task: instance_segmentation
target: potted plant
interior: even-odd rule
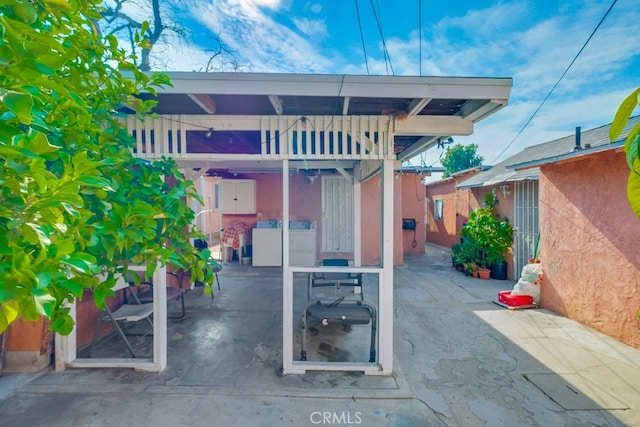
[[[512,245],[513,241],[513,230],[506,217],[502,218],[496,213],[497,198],[494,191],[485,195],[485,206],[475,210],[470,214],[467,222],[463,228],[461,234],[465,241],[470,240],[476,243],[478,254],[476,261],[479,266],[486,269],[492,264],[504,262],[505,260],[504,256]]]
[[[466,275],[470,275],[477,278],[478,276],[478,266],[476,262],[474,261],[471,261],[464,263],[464,271]]]

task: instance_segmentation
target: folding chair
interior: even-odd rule
[[[133,358],[137,357],[124,331],[125,325],[131,323],[142,321],[146,321],[153,332],[153,324],[151,318],[153,311],[153,304],[142,304],[138,298],[135,291],[132,289],[132,285],[124,280],[119,280],[115,288],[114,286],[114,291],[122,290],[130,294],[133,303],[126,303],[117,309],[112,311],[107,304],[104,311],[100,313],[98,319],[91,344],[89,350],[89,357],[91,357],[103,323],[107,321],[111,322],[120,337],[127,347],[129,352]]]
[[[182,285],[183,283],[184,272],[181,269],[179,274],[172,272],[167,272],[167,276],[174,277],[178,284],[178,287],[166,285],[167,302],[177,300],[179,300],[181,304],[181,316],[168,316],[168,318],[175,319],[181,319],[185,317],[186,312],[185,308],[184,295],[185,291]],[[137,294],[138,301],[143,304],[148,304],[153,303],[153,283],[149,282],[140,282],[140,286],[146,285],[147,289]]]
[[[365,325],[371,323],[369,362],[374,363],[376,359],[377,310],[373,304],[364,299],[363,279],[361,273],[354,274],[346,272],[344,273],[310,273],[308,283],[308,301],[305,306],[302,318],[301,361],[307,361],[306,337],[308,325],[312,323],[327,326],[332,324],[353,325]],[[360,296],[356,299],[347,299],[343,296],[329,299],[326,295],[319,298],[314,298],[313,293],[314,288],[333,286],[336,291],[344,285],[354,287],[354,292]],[[323,266],[348,266],[348,259],[328,259],[323,261]]]

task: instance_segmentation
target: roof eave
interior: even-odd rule
[[[536,160],[509,165],[505,165],[505,169],[524,170],[542,166],[543,165],[555,163],[573,159],[601,152],[614,150],[624,146],[624,141],[621,141],[613,143],[590,148],[585,148],[564,154]]]

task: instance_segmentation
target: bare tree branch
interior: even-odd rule
[[[102,12],[103,21],[95,23],[98,32],[119,36],[127,41],[133,54],[138,58],[136,65],[143,71],[151,71],[153,62],[162,62],[163,58],[157,54],[154,59],[153,54],[154,47],[160,43],[170,44],[172,40],[171,35],[176,36],[179,41],[190,42],[190,33],[188,29],[174,18],[178,13],[171,10],[172,3],[168,0],[105,0],[105,8]],[[207,63],[204,67],[204,71],[219,71],[223,70],[242,71],[250,69],[250,65],[239,64],[236,56],[236,52],[230,49],[222,40],[219,35],[213,35],[214,48],[205,51],[210,55]],[[144,19],[150,23],[148,29],[143,35],[148,41],[149,47],[140,48],[135,39],[135,33],[142,28]],[[181,4],[186,7],[186,2]]]

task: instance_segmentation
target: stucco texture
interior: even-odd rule
[[[640,255],[637,248],[640,238],[640,222],[632,213],[626,197],[626,183],[629,171],[622,152],[608,151],[567,162],[542,166],[540,178],[540,207],[541,253],[544,277],[541,289],[541,305],[602,332],[636,348],[640,348],[640,324],[636,316],[640,303]]]
[[[421,180],[423,175],[414,173],[407,173],[400,176],[401,182],[401,189],[396,188],[396,192],[401,190],[402,204],[402,208],[401,212],[402,218],[412,219],[416,219],[416,226],[415,233],[411,230],[405,230],[401,228],[400,232],[402,236],[402,253],[424,253],[425,249],[426,228],[425,221],[425,187]]]

